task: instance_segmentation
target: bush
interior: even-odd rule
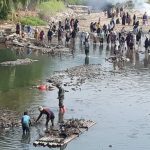
[[[31,17],[25,17],[21,18],[21,21],[20,19],[21,24],[27,25],[38,26],[42,25],[46,25],[46,22],[42,20],[38,17],[33,17],[29,16]]]
[[[39,4],[38,8],[41,15],[42,14],[46,16],[51,15],[53,15],[57,12],[63,11],[65,8],[65,6],[63,2],[61,1],[53,0],[51,0],[47,2],[41,2],[43,3]]]
[[[4,7],[0,9],[0,19],[7,19],[8,13],[9,15],[9,10],[6,8]]]

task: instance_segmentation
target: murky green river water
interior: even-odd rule
[[[127,64],[123,74],[115,74],[110,77],[112,78],[106,78],[101,81],[89,81],[81,86],[81,91],[71,91],[65,94],[65,103],[67,110],[64,118],[84,118],[93,120],[97,122],[97,124],[87,132],[83,134],[78,138],[67,145],[66,150],[110,150],[108,149],[117,150],[150,150],[150,101],[149,97],[150,93],[150,78],[149,63],[149,58],[145,54],[141,54],[138,56],[134,56],[136,61]],[[12,57],[16,57],[16,53],[21,58],[28,56],[29,58],[38,59],[39,61],[29,65],[18,66],[14,67],[0,67],[0,106],[21,112],[27,109],[34,109],[40,105],[50,106],[56,116],[58,115],[58,111],[57,90],[44,92],[39,91],[36,89],[30,89],[32,85],[36,85],[45,82],[46,79],[57,70],[62,70],[71,67],[84,64],[89,62],[91,64],[101,64],[108,69],[113,70],[112,64],[105,61],[105,57],[109,56],[110,52],[105,46],[100,49],[98,45],[95,47],[91,46],[89,59],[85,58],[84,51],[77,43],[76,45],[73,56],[52,57],[45,55],[40,55],[31,51],[22,51],[19,55],[18,52],[13,52]],[[2,132],[0,136],[0,150],[47,150],[50,148],[36,147],[36,148],[32,145],[33,141],[37,139],[43,130],[39,127],[32,127],[31,132],[31,136],[27,138],[22,138],[22,129],[20,128],[9,131]],[[0,51],[0,56],[2,56],[3,51]],[[112,144],[112,148],[108,146]],[[57,116],[55,121],[57,122]],[[133,66],[134,62],[135,66]],[[37,115],[38,117],[38,110]]]

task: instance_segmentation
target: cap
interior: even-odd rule
[[[40,110],[38,111],[40,111],[44,110],[43,109],[42,105],[41,107],[40,105],[38,109]]]

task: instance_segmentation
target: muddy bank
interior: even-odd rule
[[[0,114],[1,112],[0,121],[0,130],[8,130],[8,131],[13,128],[17,128],[22,126],[21,123],[21,119],[23,115],[23,111],[22,113],[12,110],[11,110],[7,108],[0,108]],[[35,113],[37,112],[35,110],[38,108],[35,108],[31,110],[27,110],[28,113],[30,117],[31,121],[31,126],[35,126],[37,124],[42,124],[40,123],[44,120],[42,119],[37,123],[35,124],[36,117],[39,116]]]
[[[15,61],[8,61],[0,63],[1,66],[10,66],[23,65],[31,64],[32,63],[37,61],[39,60],[34,60],[27,58],[25,59],[18,59]]]
[[[25,49],[29,49],[36,50],[43,54],[49,54],[56,55],[62,53],[66,54],[67,53],[71,53],[71,50],[63,45],[58,44],[58,41],[57,43],[56,38],[53,38],[53,42],[50,44],[49,44],[45,41],[41,42],[43,41],[35,41],[37,40],[31,37],[27,37],[23,38],[15,33],[12,34],[7,36],[6,39],[6,43],[7,47],[12,47],[12,46],[17,48],[18,47]]]
[[[21,121],[19,120],[20,118],[20,114],[14,111],[8,110],[9,109],[0,108],[0,115],[1,113],[0,120],[0,128],[3,129],[9,129],[13,127],[17,127],[21,126]]]

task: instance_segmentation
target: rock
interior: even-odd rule
[[[74,88],[71,89],[74,91],[76,91],[76,89]]]
[[[112,148],[112,145],[109,145],[110,148]]]
[[[67,86],[67,83],[65,83],[64,86]]]

